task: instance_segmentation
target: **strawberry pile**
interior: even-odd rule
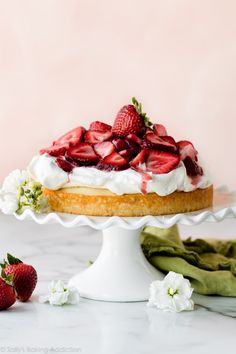
[[[49,147],[40,150],[40,154],[48,154],[54,157],[58,166],[66,172],[71,172],[73,168],[82,166],[93,167],[106,171],[119,171],[131,168],[144,173],[151,172],[155,174],[160,174],[167,173],[174,169],[183,161],[188,175],[192,177],[198,176],[203,174],[203,170],[198,164],[197,152],[191,142],[185,140],[177,142],[172,136],[168,135],[166,129],[162,124],[152,124],[146,114],[142,112],[142,105],[133,97],[132,103],[121,108],[116,117],[113,126],[107,124],[99,121],[92,122],[88,130],[82,127],[78,127],[65,134],[58,139]]]
[[[32,294],[34,290],[37,283],[37,273],[35,269],[30,265],[23,263],[20,259],[16,258],[9,254],[7,254],[7,259],[1,264],[2,270],[0,280],[0,310],[6,309],[13,305],[17,299],[23,302],[28,301]]]

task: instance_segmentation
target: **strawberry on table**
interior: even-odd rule
[[[117,115],[113,125],[112,130],[113,134],[119,137],[125,137],[130,134],[143,134],[146,128],[150,127],[153,123],[150,123],[148,118],[146,114],[142,112],[142,105],[133,96],[132,101],[133,104],[127,105],[121,108]]]
[[[12,284],[12,277],[10,276],[7,277],[3,270],[2,274],[2,278],[0,278],[0,310],[4,310],[10,307],[15,303],[16,299],[16,294]]]
[[[25,302],[30,298],[36,286],[37,282],[37,273],[33,266],[24,263],[19,259],[14,257],[8,253],[7,256],[7,260],[2,264],[3,272],[7,277],[12,275],[12,280],[13,284],[17,297],[20,301]]]

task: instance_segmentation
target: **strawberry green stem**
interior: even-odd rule
[[[153,124],[150,120],[146,113],[142,112],[142,104],[139,102],[138,101],[135,97],[132,97],[132,102],[134,107],[136,111],[140,116],[141,117],[143,118],[145,127],[151,129],[152,129]]]

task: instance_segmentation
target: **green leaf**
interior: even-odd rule
[[[13,286],[13,274],[6,275],[5,271],[3,270],[5,269],[2,269],[1,276],[2,278],[5,282],[6,283],[11,286]]]
[[[19,259],[17,258],[16,258],[10,254],[8,253],[7,252],[7,257],[8,263],[12,265],[13,264],[18,264],[23,262]]]
[[[143,118],[144,124],[146,128],[152,129],[153,124],[147,116],[147,114],[143,112],[142,111],[142,104],[139,102],[138,101],[135,97],[132,97],[132,102],[138,114]]]
[[[6,268],[7,263],[6,263],[5,259],[4,261],[3,259],[4,263],[0,263],[0,267],[3,269]]]

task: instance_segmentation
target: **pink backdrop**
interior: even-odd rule
[[[153,120],[163,122],[176,138],[188,138],[194,142],[213,176],[216,184],[226,183],[235,189],[236,185],[235,173],[236,159],[235,151],[236,75],[236,23],[235,19],[236,7],[236,0],[155,0],[141,1],[121,0],[117,1],[103,0],[30,0],[12,1],[0,0],[0,141],[1,161],[0,180],[10,171],[17,167],[24,168],[32,156],[39,148],[49,144],[52,140],[67,130],[81,124],[88,125],[90,121],[97,119],[111,122],[120,106],[128,102],[133,94],[142,101],[145,109]]]

